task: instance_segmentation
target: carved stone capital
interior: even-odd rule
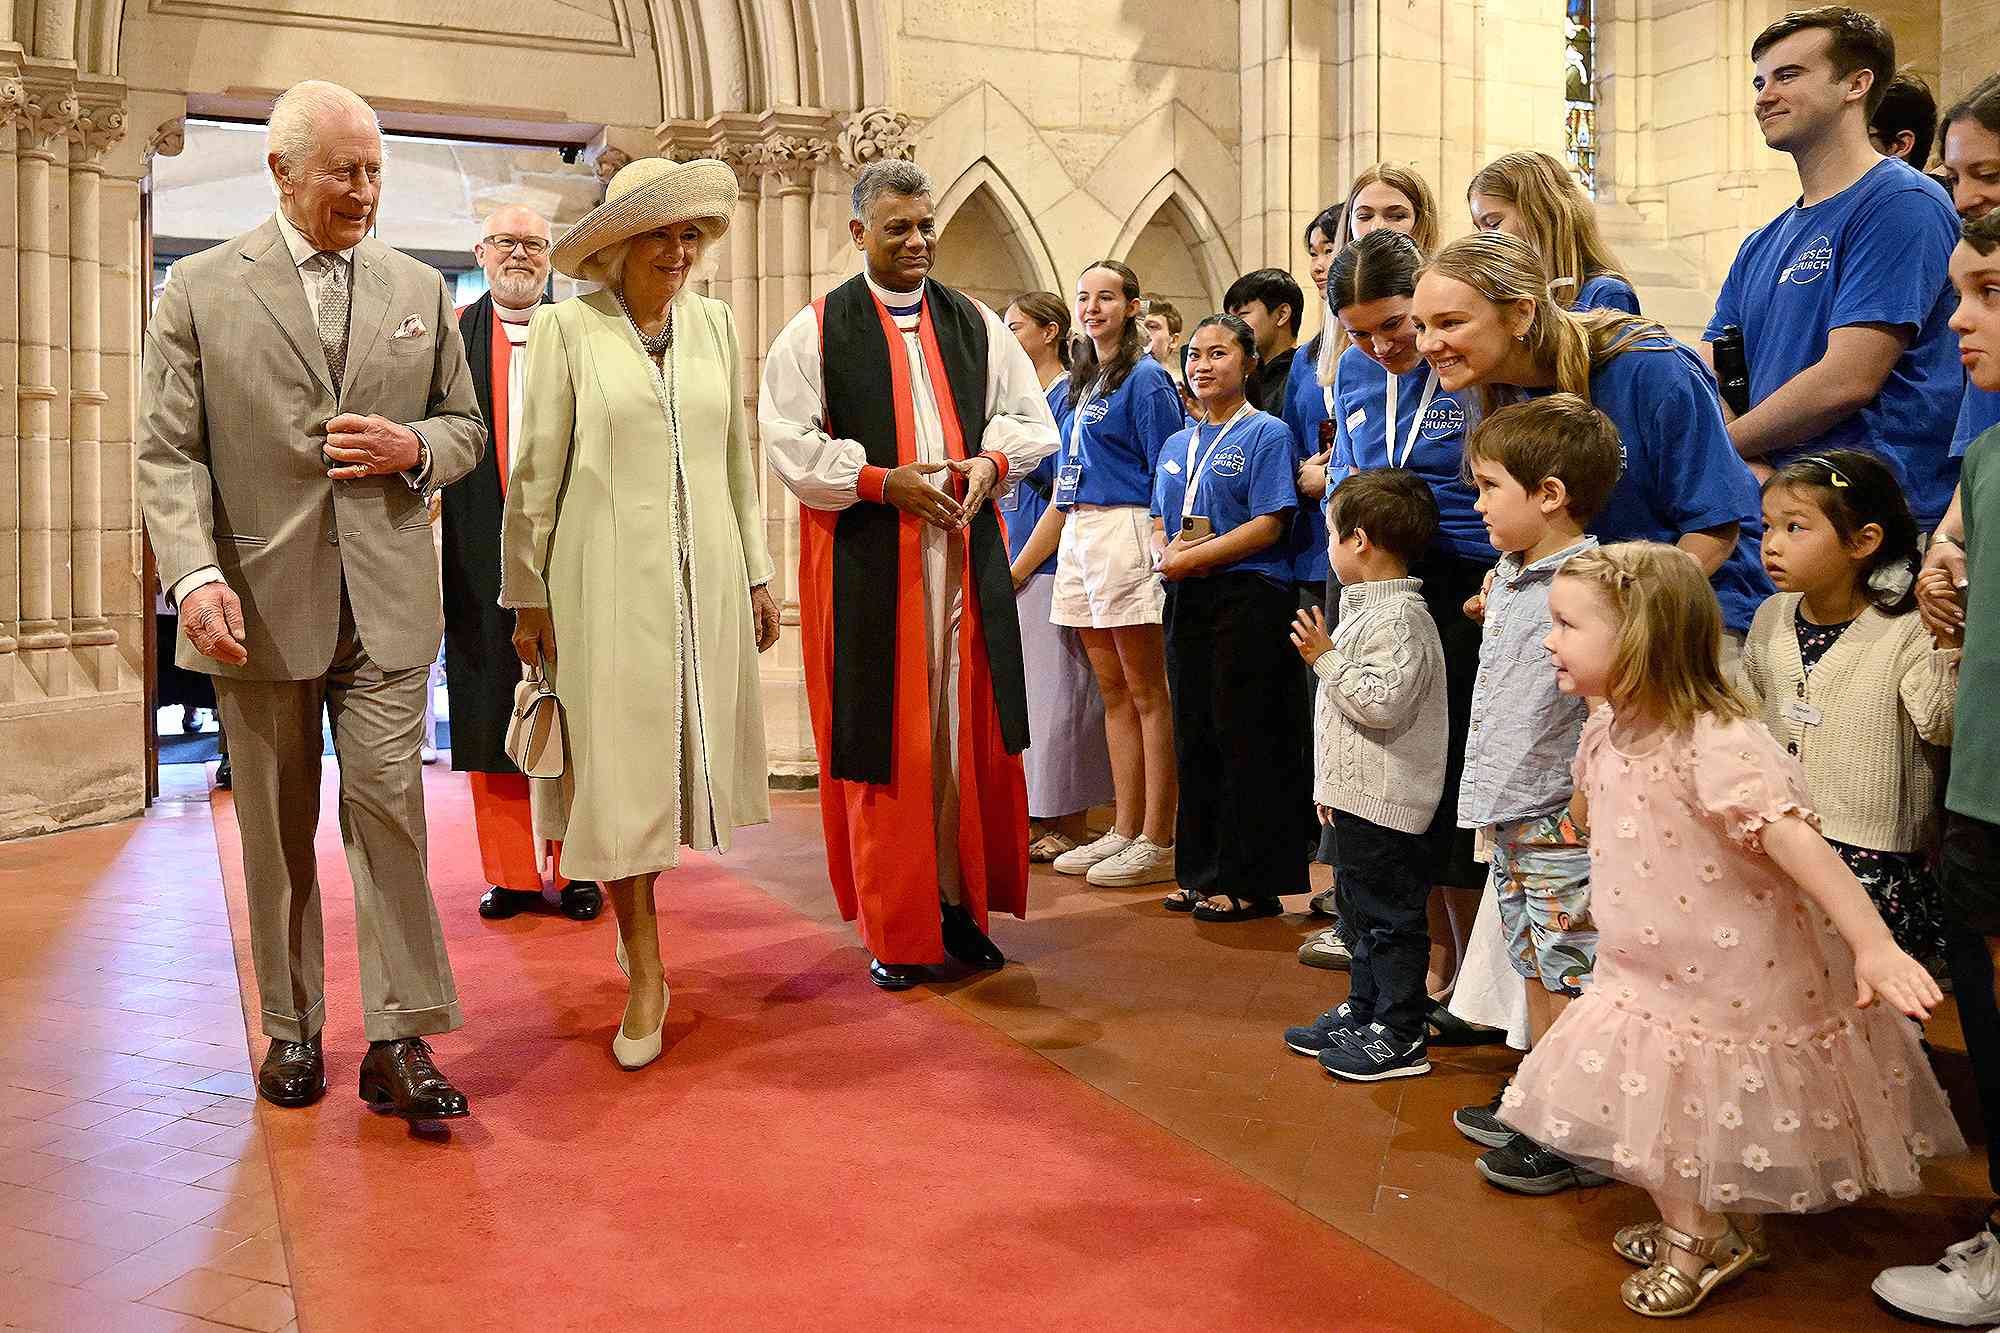
[[[76,156],[86,161],[94,162],[126,135],[127,112],[122,100],[114,101],[81,99],[78,122],[68,131],[68,137],[77,150]]]
[[[619,148],[611,146],[606,146],[596,154],[590,164],[593,172],[602,185],[607,185],[615,175],[633,160],[630,154]]]
[[[26,147],[33,151],[45,153],[58,141],[71,137],[81,124],[84,116],[82,105],[73,87],[30,82],[27,86],[27,96],[18,118],[18,125],[26,137]]]
[[[183,151],[185,144],[185,117],[176,117],[160,124],[149,138],[146,148],[147,160],[160,156],[171,157],[177,156]]]
[[[777,134],[745,147],[745,157],[754,173],[775,177],[794,187],[809,184],[818,168],[829,163],[833,157],[834,145],[823,138]]]
[[[911,120],[907,115],[882,107],[871,107],[852,113],[843,120],[837,139],[837,150],[840,163],[849,173],[858,173],[872,162],[885,159],[911,159],[914,155],[915,139]]]
[[[11,77],[0,78],[0,128],[13,126],[26,107],[28,96],[26,87],[20,79]]]

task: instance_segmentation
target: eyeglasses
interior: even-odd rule
[[[504,251],[517,249],[526,256],[537,257],[549,249],[550,241],[536,237],[518,237],[507,235],[493,235],[482,238],[482,244]]]

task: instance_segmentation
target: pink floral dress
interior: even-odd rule
[[[1583,732],[1574,768],[1577,790],[1587,796],[1591,829],[1592,911],[1601,933],[1594,978],[1520,1067],[1502,1102],[1504,1121],[1577,1162],[1656,1193],[1687,1198],[1709,1211],[1806,1212],[1851,1202],[1869,1191],[1901,1196],[1918,1190],[1920,1159],[1966,1148],[1909,1020],[1882,1004],[1856,1010],[1852,954],[1832,923],[1761,850],[1762,828],[1789,814],[1816,824],[1800,767],[1758,722],[1704,718],[1693,730],[1629,755],[1612,744],[1610,708],[1598,708]]]

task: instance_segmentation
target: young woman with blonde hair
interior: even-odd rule
[[[1500,231],[1529,242],[1541,256],[1550,278],[1549,293],[1573,310],[1610,309],[1640,315],[1639,299],[1600,232],[1593,202],[1585,195],[1565,165],[1546,153],[1523,151],[1500,156],[1473,177],[1466,195],[1474,226],[1481,231]]]

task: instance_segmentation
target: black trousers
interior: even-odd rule
[[[1401,1042],[1413,1042],[1425,1036],[1429,1001],[1425,982],[1430,947],[1425,906],[1431,889],[1424,835],[1395,831],[1344,811],[1335,811],[1336,903],[1352,958],[1348,1004],[1358,1020],[1379,1023]]]
[[[2000,1198],[2000,1007],[1995,1007],[1993,962],[1986,943],[1988,935],[2000,935],[2000,826],[1948,812],[1942,841],[1940,874],[1947,928],[1947,961],[1986,1132],[1990,1189]]]
[[[1176,862],[1179,885],[1205,895],[1232,894],[1249,901],[1309,891],[1306,851],[1314,834],[1308,749],[1299,739],[1311,731],[1303,676],[1307,670],[1288,638],[1297,601],[1293,588],[1250,573],[1223,573],[1169,585],[1164,618],[1166,665],[1173,711],[1180,792]]]

